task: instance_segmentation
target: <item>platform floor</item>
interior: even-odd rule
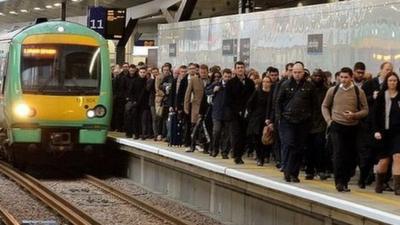
[[[400,225],[400,196],[395,196],[393,192],[386,192],[382,194],[376,194],[373,189],[374,186],[368,186],[365,190],[358,188],[356,179],[352,180],[349,187],[352,191],[348,193],[340,193],[335,190],[333,179],[331,178],[325,181],[317,180],[304,180],[305,175],[302,171],[300,177],[301,182],[296,184],[294,183],[288,183],[283,180],[283,174],[276,168],[274,163],[266,164],[262,167],[257,166],[255,160],[247,157],[243,157],[245,164],[241,165],[235,165],[232,159],[222,159],[220,155],[214,158],[208,155],[198,151],[191,153],[186,153],[184,147],[170,147],[164,142],[155,142],[151,140],[136,140],[124,138],[124,134],[110,132],[109,137],[118,138],[122,140],[128,140],[132,143],[138,143],[156,147],[161,149],[168,150],[180,155],[197,159],[202,161],[229,168],[249,174],[284,184],[293,186],[324,195],[343,200],[383,212],[391,214],[395,219],[398,215]]]

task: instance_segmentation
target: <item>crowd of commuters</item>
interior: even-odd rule
[[[235,62],[234,69],[222,69],[218,66],[210,67],[194,63],[179,66],[174,69],[171,64],[165,63],[161,68],[147,67],[142,63],[135,65],[126,63],[112,67],[114,103],[112,126],[113,131],[125,132],[127,138],[162,141],[184,146],[187,152],[201,151],[213,157],[220,155],[224,159],[232,158],[236,164],[243,164],[242,155],[255,156],[258,166],[274,162],[277,168],[281,171],[286,182],[299,182],[299,171],[304,168],[306,174],[305,179],[319,179],[324,180],[333,177],[338,192],[350,192],[348,185],[358,166],[359,174],[358,186],[363,189],[375,180],[375,192],[380,193],[387,191],[393,191],[400,196],[400,81],[390,62],[386,62],[381,65],[379,74],[375,78],[366,72],[365,63],[357,62],[352,69],[344,66],[333,78],[330,72],[317,69],[310,73],[301,62],[287,63],[284,73],[280,74],[278,68],[270,67],[262,74],[253,69],[247,70],[244,62]],[[266,134],[273,139],[267,143],[262,141]],[[388,184],[393,180],[394,187]]]

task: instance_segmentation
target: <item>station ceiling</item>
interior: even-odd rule
[[[42,17],[46,17],[52,19],[60,17],[60,4],[61,0],[0,0],[0,24],[11,23],[28,22],[33,21],[37,18]],[[191,19],[195,19],[209,17],[234,14],[238,13],[238,0],[197,0]],[[142,4],[152,0],[67,0],[67,17],[80,16],[86,15],[88,6],[93,6],[96,2],[101,6],[113,8],[127,8]],[[260,11],[264,10],[296,6],[300,1],[304,5],[324,3],[339,0],[259,0],[255,0],[255,11]]]
[[[55,18],[59,18],[60,16],[61,7],[60,4],[61,0],[0,0],[0,23],[13,23],[34,21],[35,19],[40,17]],[[80,16],[86,15],[88,6],[92,6],[95,4],[95,0],[67,0],[67,17]],[[105,7],[126,8],[145,3],[151,0],[97,0],[98,4]]]

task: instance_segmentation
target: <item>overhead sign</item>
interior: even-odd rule
[[[222,55],[236,55],[237,53],[237,39],[225,39],[227,40],[223,40],[222,45]]]
[[[126,10],[124,9],[107,9],[106,31],[106,33],[105,37],[108,39],[121,39],[123,36],[125,30],[126,18]]]
[[[176,52],[177,48],[176,47],[176,43],[170,43],[169,46],[169,56],[172,57],[176,57]]]
[[[91,29],[97,32],[103,36],[105,35],[105,29],[106,15],[107,11],[105,8],[101,7],[89,7],[87,20],[87,26]]]
[[[107,39],[121,39],[123,36],[125,31],[126,17],[126,9],[109,9],[101,7],[89,7],[88,13],[88,17],[87,26],[100,34]]]
[[[307,52],[310,53],[322,53],[323,51],[323,34],[310,34],[309,36],[308,34]]]

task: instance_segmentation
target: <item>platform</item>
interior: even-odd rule
[[[267,164],[263,167],[257,166],[255,160],[244,157],[245,165],[235,165],[232,159],[224,160],[219,156],[214,158],[200,152],[188,153],[184,152],[185,148],[169,147],[165,142],[142,141],[124,138],[124,135],[120,133],[109,133],[110,139],[119,144],[120,149],[144,156],[145,157],[149,156],[154,161],[167,164],[165,160],[172,160],[176,163],[169,163],[169,166],[175,166],[190,173],[200,168],[203,172],[198,175],[202,177],[207,177],[217,183],[220,183],[233,189],[241,189],[248,194],[253,193],[269,199],[270,205],[275,203],[281,207],[288,208],[306,213],[312,216],[316,215],[325,217],[322,224],[340,224],[344,223],[353,224],[400,224],[400,197],[396,196],[392,193],[376,194],[371,186],[364,190],[358,188],[354,180],[350,185],[351,193],[337,193],[332,178],[326,181],[314,180],[304,180],[304,174],[299,175],[301,182],[297,184],[284,182],[282,178],[282,173],[271,164]],[[215,211],[213,204],[211,202],[210,211]],[[214,197],[210,197],[212,202]],[[162,158],[154,157],[158,156]]]

